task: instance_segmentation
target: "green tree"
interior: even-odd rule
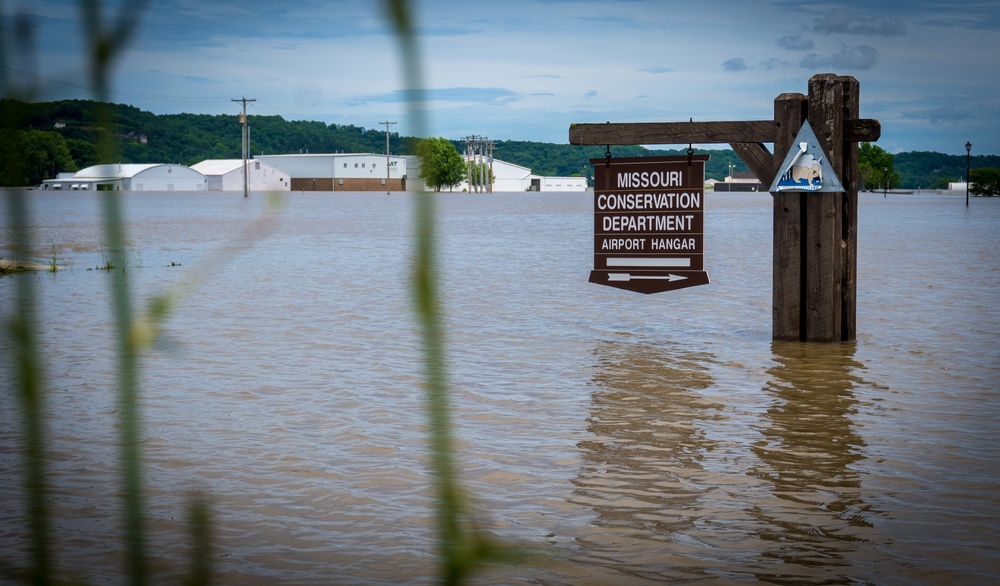
[[[947,190],[950,184],[954,182],[958,182],[959,180],[947,176],[945,177],[941,177],[935,180],[931,185],[931,189],[940,190]]]
[[[26,131],[6,129],[0,129],[0,147],[2,151],[0,161],[0,186],[27,186],[40,184],[43,180],[56,177],[59,173],[78,170],[64,138],[56,132],[33,130]]]
[[[899,175],[894,170],[893,166],[894,156],[883,149],[864,141],[859,148],[859,176],[863,189],[869,191],[875,191],[883,189],[889,189],[899,185]]]
[[[992,168],[979,168],[970,170],[969,190],[972,195],[992,196],[996,194],[1000,194],[1000,169]]]
[[[78,139],[70,138],[66,140],[69,151],[77,167],[81,169],[96,165],[98,164],[99,160],[97,148],[93,143]]]
[[[426,138],[419,143],[417,153],[421,161],[421,178],[427,187],[439,192],[443,187],[451,188],[459,184],[466,176],[465,162],[453,144],[445,138],[439,137],[437,138]]]

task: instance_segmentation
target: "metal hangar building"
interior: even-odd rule
[[[255,155],[253,161],[261,161],[290,175],[290,190],[295,191],[405,191],[407,180],[406,158],[401,156],[390,156],[371,154],[351,154],[347,153],[327,154],[305,154],[275,155]]]
[[[201,173],[183,165],[167,164],[103,164],[85,168],[73,174],[60,174],[59,178],[43,181],[42,188],[48,190],[146,191],[205,191],[207,187],[206,177]]]
[[[222,159],[220,160],[204,160],[190,167],[203,174],[207,179],[207,190],[212,191],[243,191],[244,187],[243,168],[243,159]],[[261,161],[252,159],[246,162],[247,174],[247,183],[249,191],[290,191],[290,178],[289,174]]]

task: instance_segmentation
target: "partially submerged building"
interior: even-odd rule
[[[492,172],[493,180],[491,192],[520,192],[529,191],[552,192],[577,192],[588,191],[587,177],[549,177],[536,174],[529,168],[493,158],[477,155],[473,157],[463,157],[469,166],[467,172],[475,174],[478,169],[482,175],[487,168]],[[472,184],[472,191],[488,191],[483,188],[484,182],[476,179]],[[453,190],[466,191],[470,190],[470,182],[468,178]]]
[[[273,155],[256,155],[254,160],[266,163],[290,175],[290,190],[295,191],[405,191],[407,186],[407,166],[405,157],[373,154],[342,153],[332,154],[310,154]]]
[[[103,164],[85,168],[73,174],[62,173],[55,179],[45,180],[42,185],[42,189],[49,190],[134,191],[205,191],[207,187],[206,177],[201,173],[183,165],[165,164]]]
[[[489,169],[493,176],[492,184],[488,189],[486,177],[472,181],[472,187],[470,191],[470,181],[466,179],[448,191],[459,192],[467,191],[480,192],[583,192],[588,190],[587,178],[582,176],[570,177],[548,177],[535,174],[529,168],[493,158],[476,155],[475,157],[463,156],[467,166],[466,174],[479,172],[481,176],[485,174],[485,169]],[[415,176],[419,176],[419,157],[409,157],[411,171]]]
[[[420,177],[419,157],[337,153],[328,154],[258,155],[247,161],[246,169],[249,191],[305,191],[386,192],[424,189]],[[243,159],[204,160],[191,167],[169,164],[113,164],[92,166],[72,174],[61,174],[55,179],[43,181],[42,189],[52,190],[185,191],[240,191],[244,190]],[[493,177],[492,185],[485,189],[486,182],[473,181],[472,190],[467,179],[450,191],[509,192],[580,192],[588,190],[586,177],[547,177],[534,174],[529,168],[496,159],[485,158],[485,168],[490,169]]]
[[[205,160],[190,167],[206,176],[208,191],[243,191],[246,186],[249,191],[290,191],[290,175],[283,171],[263,161],[252,159],[246,161],[246,170],[247,180],[245,185],[244,178],[244,161],[240,159],[221,159],[217,160]]]
[[[727,176],[723,182],[716,182],[713,189],[717,192],[755,192],[762,191],[766,189],[761,183],[759,179],[751,172],[736,171]]]

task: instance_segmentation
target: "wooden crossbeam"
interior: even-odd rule
[[[775,174],[775,166],[773,162],[773,155],[763,143],[730,143],[730,146],[763,185],[770,186],[773,182]]]
[[[569,131],[569,143],[573,145],[647,145],[692,144],[773,143],[780,132],[775,121],[724,121],[720,122],[660,122],[638,123],[583,123],[571,124]],[[844,121],[844,140],[855,142],[875,142],[880,138],[881,129],[879,121],[871,119],[857,119]]]

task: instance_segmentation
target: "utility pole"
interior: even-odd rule
[[[473,152],[472,141],[473,137],[471,135],[465,137],[465,148],[467,172],[466,175],[468,187],[468,192],[472,193],[472,186]]]
[[[240,99],[233,99],[230,101],[242,103],[242,113],[240,120],[242,127],[241,140],[242,138],[242,158],[243,168],[244,190],[244,197],[248,197],[248,181],[247,158],[249,144],[248,143],[248,124],[246,112],[246,106],[248,102],[255,102],[255,99],[247,99],[244,97]]]
[[[479,149],[479,136],[473,134],[471,137],[472,142],[471,145],[472,159],[471,174],[469,178],[470,190],[470,194],[473,190],[473,185],[476,193],[478,193],[480,188],[479,178]]]
[[[476,186],[476,191],[486,191],[486,136],[479,136],[479,185]]]
[[[390,139],[389,126],[397,124],[397,122],[391,121],[378,122],[386,126],[386,163],[387,175],[386,180],[387,190],[387,194],[390,194],[391,190],[390,185]]]
[[[492,173],[493,155],[492,157],[493,142],[484,136],[470,135],[463,138],[465,142],[465,149],[467,164],[467,180],[469,187],[469,192],[476,191],[492,192],[492,186],[490,179]]]

